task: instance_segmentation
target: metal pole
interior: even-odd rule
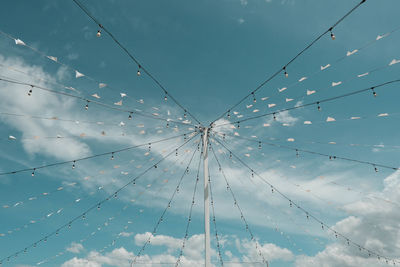
[[[209,199],[209,188],[208,181],[209,177],[208,168],[208,133],[209,129],[208,128],[204,128],[203,133],[203,156],[204,172],[203,170],[204,176],[204,216],[205,238],[205,267],[211,267],[210,234],[210,226]]]

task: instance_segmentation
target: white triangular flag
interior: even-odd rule
[[[286,98],[286,102],[289,102],[294,100],[295,99]]]
[[[15,137],[11,135],[9,137],[10,140],[16,140],[16,137]]]
[[[375,38],[377,39],[375,40],[379,40],[389,35],[391,33],[385,33],[387,34],[379,35]]]
[[[261,100],[264,101],[268,99],[270,97],[262,97]]]
[[[284,87],[279,89],[278,87],[278,91],[281,92],[285,91],[287,88],[288,87]]]
[[[310,95],[316,93],[316,91],[314,90],[307,90],[307,95]]]
[[[107,84],[103,83],[99,83],[99,88],[103,88],[107,86]]]
[[[98,99],[102,98],[96,93],[91,96],[94,97]]]
[[[75,69],[76,77],[77,78],[79,78],[85,76],[85,75],[81,73],[76,70]]]
[[[258,109],[254,109],[253,112],[254,113],[256,113],[260,111]]]
[[[125,126],[125,123],[121,121],[119,124],[119,126],[122,126],[120,127]]]
[[[377,115],[379,116],[377,117],[385,117],[390,115],[387,113],[382,113]]]
[[[369,72],[365,72],[367,73],[364,73],[356,76],[359,77],[359,78],[362,77],[369,75]]]
[[[352,120],[361,119],[361,117],[351,117],[350,119]]]
[[[326,121],[329,122],[337,121],[334,119],[336,118],[331,117],[327,117]]]
[[[349,50],[346,54],[346,56],[350,56],[358,52],[358,50],[356,49],[350,52]]]
[[[265,123],[264,122],[263,127],[269,127],[271,125],[269,123]]]
[[[53,61],[57,62],[58,58],[57,60],[57,57],[49,56],[46,57]]]
[[[246,107],[247,109],[253,107],[253,105],[251,103],[250,105],[246,105]]]
[[[273,104],[268,104],[268,107],[271,108],[276,106],[276,104],[271,103]]]
[[[332,65],[328,64],[324,66],[319,67],[321,68],[321,71],[326,69],[330,67]]]
[[[389,64],[389,66],[393,66],[392,65],[400,63],[400,60],[393,59]]]
[[[338,82],[332,82],[332,87],[338,86],[339,85],[343,83],[340,81]]]
[[[290,142],[294,142],[296,140],[293,138],[288,138],[287,141]]]
[[[307,77],[303,77],[299,79],[299,82],[301,82],[307,79]]]
[[[307,125],[311,125],[313,123],[310,121],[304,121],[304,124]]]
[[[122,106],[122,100],[119,101],[113,104],[115,105]]]
[[[127,96],[127,94],[125,93],[120,93],[121,97],[122,98]]]
[[[18,45],[26,45],[23,41],[19,39],[15,39],[15,43]]]

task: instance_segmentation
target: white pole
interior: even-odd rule
[[[210,233],[209,200],[209,190],[208,179],[209,175],[208,170],[208,133],[209,129],[208,128],[204,128],[203,133],[203,148],[204,178],[204,216],[205,238],[205,267],[211,267],[211,263],[210,242]]]

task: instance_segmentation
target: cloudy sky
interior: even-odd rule
[[[133,259],[136,266],[200,266],[204,263],[203,205],[203,173],[200,160],[201,140],[195,131],[196,121],[173,102],[172,96],[206,126],[259,85],[359,2],[345,0],[315,0],[129,1],[81,1],[168,91],[168,97],[143,71],[137,76],[138,67],[103,30],[100,37],[96,36],[100,28],[71,1],[21,1],[3,0],[0,10],[0,257],[3,266],[59,266],[68,267],[129,266]],[[217,121],[210,136],[211,148],[209,158],[215,223],[211,221],[211,258],[213,266],[265,266],[264,259],[272,266],[387,266],[386,262],[400,264],[399,222],[400,196],[400,173],[392,169],[399,166],[399,83],[394,83],[353,95],[314,105],[301,106],[399,79],[400,4],[398,0],[370,1],[365,3],[333,29],[334,41],[328,33],[287,68],[288,78],[282,73]],[[68,163],[45,168],[41,166],[64,161]],[[100,154],[104,155],[84,160],[79,159]],[[24,169],[16,174],[3,174]],[[279,111],[298,106],[295,110]]]

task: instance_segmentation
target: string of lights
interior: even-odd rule
[[[210,123],[210,125],[213,125],[215,121],[216,121],[223,117],[232,110],[239,105],[249,97],[251,96],[255,97],[255,93],[258,91],[274,78],[278,75],[283,72],[286,77],[288,77],[287,67],[292,63],[299,57],[309,49],[318,41],[324,36],[328,33],[330,33],[330,35],[333,40],[336,38],[333,32],[334,28],[339,24],[347,17],[363,4],[367,0],[362,0],[343,16],[331,26],[316,38],[297,54],[291,59],[282,67],[277,70],[274,74],[264,81],[248,94],[222,114]]]
[[[381,197],[373,193],[369,192],[364,192],[348,185],[342,184],[337,181],[340,179],[336,179],[336,180],[328,182],[322,185],[323,186],[330,184],[342,187],[344,190],[356,192],[360,194],[365,198],[370,199],[372,198],[380,201],[386,204],[394,205],[395,206],[400,207],[400,204],[389,199]],[[284,179],[294,186],[294,188],[299,189],[308,194],[310,194],[317,199],[326,203],[331,207],[333,203],[318,195],[313,192],[308,188],[300,184],[294,183],[285,175],[280,173],[281,172],[276,172],[272,169],[271,171],[276,175]],[[260,151],[256,157],[265,157],[265,154],[261,151],[259,145],[256,151]],[[296,166],[285,163],[288,167],[295,168]],[[303,175],[309,176],[309,172],[303,172]],[[337,210],[342,211],[342,206],[336,208]],[[240,144],[237,142],[241,139],[236,139],[235,145]],[[282,163],[282,160],[277,159],[276,162]],[[325,178],[324,176],[318,176],[321,180]],[[232,156],[229,160],[233,161]],[[300,172],[296,169],[296,173]],[[227,154],[223,151],[224,155]],[[230,141],[233,142],[234,140]],[[354,163],[357,164],[359,163]]]
[[[120,230],[114,232],[112,240],[101,249],[98,252],[102,253],[108,248],[115,245],[117,242],[123,235],[121,231],[127,231],[130,227],[134,225],[134,221],[142,214],[144,210],[140,209],[138,213],[135,213],[135,216],[129,219],[128,219],[127,223],[122,226]],[[110,217],[105,220],[105,222],[98,225],[93,232],[90,233],[83,238],[78,241],[82,244],[91,238],[96,236],[96,234],[104,229],[104,227],[109,226],[111,221],[115,221],[116,217],[121,215],[130,205],[125,205],[119,212]],[[40,265],[44,263],[47,263],[65,254],[63,250],[53,256],[40,261],[36,265]],[[134,205],[146,192],[150,192],[150,188],[155,188],[153,187],[144,186],[142,191],[139,192],[137,197],[134,202],[130,201]],[[190,152],[186,151],[182,154],[176,159],[174,160],[174,164],[171,164],[171,166],[177,166],[176,163],[181,160],[182,162],[186,160],[188,156],[186,152]],[[154,195],[156,196],[165,188],[168,183],[168,180],[164,180],[160,187]],[[155,178],[149,183],[152,185],[158,181],[159,181],[159,177],[155,176]],[[181,159],[182,155],[184,155],[184,160]],[[194,147],[195,143],[191,146]]]
[[[16,38],[11,35],[0,30],[0,35],[2,35],[14,41],[17,45],[21,45],[29,49],[43,57],[61,66],[71,70],[75,73],[76,78],[84,77],[85,78],[89,80],[98,84],[99,89],[105,88],[113,92],[118,91],[117,89],[88,75],[80,73],[76,68],[62,62],[60,62],[59,58],[52,56],[50,56],[27,44],[21,40]],[[71,91],[80,92],[77,89],[69,86],[61,85],[60,83],[56,83],[59,85],[64,87],[64,89],[71,90]],[[123,93],[123,97],[131,97],[124,93]],[[27,73],[21,72],[23,71],[18,70],[18,72],[26,74]],[[45,81],[48,82],[53,83],[47,80]],[[142,101],[138,100],[136,101],[140,102]],[[39,78],[40,79],[44,80],[45,79]]]
[[[257,205],[258,209],[263,211],[265,214],[265,218],[272,224],[275,231],[285,238],[288,243],[289,243],[293,250],[298,250],[299,252],[304,251],[300,248],[299,248],[290,235],[283,230],[279,225],[279,223],[270,216],[271,209],[283,214],[287,216],[292,223],[298,228],[304,231],[309,236],[309,230],[307,229],[295,219],[290,216],[290,214],[285,212],[280,208],[276,208],[272,205],[269,205],[267,210],[265,205],[259,201],[255,201],[254,204]],[[247,188],[247,184],[241,179],[237,179],[242,185],[240,189],[246,192],[246,194],[251,195],[255,192]],[[218,150],[219,153],[222,154],[224,159],[229,162],[235,163],[233,158],[228,156],[225,150]],[[259,189],[259,187],[250,179],[250,183],[254,185],[254,189]],[[313,238],[312,241],[319,246],[321,242],[316,242],[319,240]],[[231,175],[228,167],[225,174],[229,177]],[[217,142],[213,140],[215,143]],[[222,160],[221,163],[222,166]]]
[[[31,244],[22,249],[0,259],[0,263],[6,260],[8,261],[11,259],[16,257],[22,253],[26,252],[31,249],[36,247],[39,244],[47,241],[50,237],[57,236],[60,232],[60,231],[71,227],[73,223],[80,219],[86,219],[87,214],[93,210],[98,209],[101,205],[117,196],[119,192],[123,190],[132,184],[135,184],[138,179],[139,179],[148,172],[156,168],[160,163],[173,154],[176,154],[178,151],[180,149],[188,143],[199,134],[197,133],[184,142],[175,149],[170,152],[154,164],[141,173],[135,177],[111,194],[106,198],[98,202],[87,209],[84,212],[73,218],[69,221],[61,226],[57,229]]]
[[[261,144],[267,144],[265,145],[286,149],[291,150],[296,152],[296,154],[297,158],[300,154],[300,152],[316,155],[325,157],[330,159],[331,160],[336,160],[336,159],[364,164],[372,166],[377,173],[378,171],[378,167],[394,170],[400,170],[400,168],[372,162],[359,160],[350,158],[333,155],[312,151],[284,145],[257,140],[252,139],[240,136],[225,134],[225,136],[242,139],[247,141],[259,143],[259,148]]]
[[[382,65],[384,66],[377,67],[362,74],[348,77],[347,79],[336,81],[338,82],[332,82],[327,86],[317,90],[313,90],[305,89],[305,93],[303,93],[297,96],[286,97],[285,99],[280,102],[276,103],[271,103],[267,104],[268,108],[273,109],[277,108],[290,102],[294,102],[299,103],[309,96],[314,95],[321,92],[346,83],[353,80],[363,78],[376,72],[383,70],[392,66],[396,64],[400,63],[400,60],[393,59],[389,64]],[[251,104],[246,106],[246,110],[253,112],[251,113],[257,113],[261,110],[257,108],[252,109],[255,105]],[[289,87],[284,87],[277,90],[280,93],[285,92]],[[272,97],[264,97],[260,99],[263,101],[269,100],[269,103]],[[232,114],[228,113],[226,118],[230,119]],[[299,83],[305,79],[303,76],[299,81]],[[244,116],[244,114],[240,114],[242,115],[237,115],[238,118]],[[235,111],[234,110],[234,114],[239,112]],[[256,101],[255,97],[252,101]]]
[[[269,266],[269,264],[262,252],[259,244],[252,232],[246,219],[244,216],[242,209],[240,207],[236,197],[223,170],[221,165],[212,146],[210,142],[210,149],[213,153],[213,154],[218,166],[221,173],[224,178],[227,188],[227,189],[230,193],[234,202],[234,206],[236,206],[240,214],[241,219],[243,222],[245,226],[246,230],[249,234],[251,241],[255,242],[255,247],[258,252],[258,255],[262,258],[262,262],[267,265],[267,267]]]
[[[184,136],[185,138],[190,135],[196,133],[194,132],[187,132],[189,133],[182,134],[175,136],[166,138],[159,140],[148,142],[141,144],[124,148],[108,152],[106,152],[85,157],[67,161],[59,162],[33,167],[5,172],[0,173],[0,176],[5,175],[15,174],[21,172],[32,171],[32,176],[34,176],[36,171],[40,169],[56,166],[66,164],[72,164],[72,168],[74,169],[77,162],[90,159],[107,155],[111,155],[111,159],[114,159],[115,154],[130,150],[141,147],[146,146],[152,147],[150,145],[154,144],[167,141],[178,138]]]
[[[210,171],[208,171],[209,176],[208,177],[209,182],[210,196],[212,211],[212,219],[214,227],[215,237],[217,246],[218,256],[220,263],[220,264],[222,267],[224,266],[224,262],[222,257],[220,240],[219,238],[217,225],[215,213],[215,205],[213,195],[211,179]]]
[[[195,154],[196,154],[197,150],[194,150],[193,154],[188,164],[179,180],[179,181],[169,200],[167,205],[163,211],[161,215],[157,221],[152,231],[147,239],[144,244],[139,251],[130,262],[131,262],[131,266],[135,266],[138,257],[140,258],[142,253],[146,248],[148,244],[150,244],[152,236],[155,235],[158,229],[159,225],[163,222],[164,218],[165,215],[167,211],[171,206],[173,200],[176,194],[179,192],[181,183],[182,183],[183,179],[189,172],[189,170],[190,166]],[[199,160],[200,162],[200,157]]]
[[[102,24],[99,21],[80,1],[76,0],[72,0],[84,13],[98,25],[100,29],[97,34],[97,36],[101,37],[101,30],[107,33],[111,38],[127,55],[138,67],[137,75],[139,76],[144,73],[162,90],[165,95],[164,99],[170,98],[172,101],[184,111],[184,117],[186,117],[186,114],[190,116],[201,126],[201,122],[193,115],[181,104],[167,91],[164,85],[162,85],[160,81],[154,77],[154,75],[149,72],[138,60],[131,52],[129,52],[127,48],[121,44],[111,32]]]
[[[72,188],[76,189],[77,182],[73,182],[69,183],[64,183],[56,188],[52,190],[34,194],[31,193],[22,200],[11,202],[14,204],[10,204],[10,199],[9,203],[1,205],[0,206],[5,209],[22,207],[24,203],[32,202],[41,198],[48,198],[54,194],[61,192],[66,188]],[[102,169],[97,176],[85,176],[80,182],[82,183],[91,180],[96,181],[102,176],[106,174]],[[118,165],[114,165],[112,169],[125,168],[126,166],[130,167],[132,162],[131,160],[123,160],[129,164],[120,166],[121,161],[118,161]],[[98,190],[104,189],[104,184],[97,184]],[[121,175],[127,175],[130,173],[127,171],[121,171]],[[143,154],[146,156],[150,155],[150,151],[148,151]],[[142,165],[137,165],[136,168],[137,169],[142,167]],[[166,152],[169,149],[163,149],[162,153]],[[154,158],[151,158],[147,161],[151,162]],[[22,228],[27,228],[27,224],[25,224]],[[163,171],[167,173],[168,169],[165,169]],[[50,214],[52,212],[47,212],[46,215]],[[113,178],[112,183],[116,182]],[[40,221],[38,220],[29,220],[32,221]],[[0,233],[0,234],[1,237],[4,234]],[[74,202],[77,199],[77,198],[74,198]],[[80,199],[83,197],[77,197]],[[61,209],[55,209],[57,211]],[[145,159],[145,157],[142,158]]]
[[[308,140],[298,139],[297,137],[293,136],[294,137],[280,138],[264,136],[263,138],[266,140],[283,142],[307,144],[316,145],[340,146],[346,146],[354,148],[358,148],[363,147],[381,149],[389,148],[394,149],[399,149],[400,145],[389,145],[381,143],[380,144],[376,144],[354,143],[344,143],[331,140],[332,141]],[[225,139],[226,135],[225,133],[217,132],[217,134],[221,137]],[[258,137],[254,135],[250,136],[255,141]],[[236,135],[234,134],[234,136],[238,136]]]
[[[393,66],[392,62],[383,66],[377,67],[362,74],[354,76],[351,76],[346,79],[338,81],[339,82],[333,82],[329,85],[325,87],[321,88],[317,90],[304,90],[306,91],[305,95],[303,92],[301,95],[294,97],[287,98],[283,101],[280,103],[274,104],[276,103],[270,104],[269,105],[269,106],[273,106],[274,108],[283,104],[294,101],[294,102],[298,102],[303,100],[307,97],[311,95],[317,94],[332,88],[333,87],[340,85],[346,84],[348,82],[353,80],[362,78],[366,76]]]
[[[199,160],[197,170],[194,188],[193,191],[192,200],[189,212],[188,220],[186,225],[184,238],[183,238],[181,247],[180,248],[177,260],[175,263],[175,267],[178,267],[181,262],[181,258],[183,255],[183,251],[185,247],[188,236],[190,224],[192,220],[192,215],[193,207],[195,204],[195,198],[198,184],[199,180],[199,174],[200,170],[201,158],[203,154],[203,151],[201,151]]]
[[[60,83],[61,82],[50,81],[50,80],[35,76],[33,76],[30,74],[11,66],[4,66],[6,65],[0,63],[0,67],[2,67],[15,72],[23,74],[27,76],[32,79],[41,81],[54,86],[58,86],[62,88],[82,94],[80,91],[70,86],[65,85]],[[144,111],[137,108],[134,109],[134,110],[143,114],[145,114],[151,116],[155,116],[156,113],[147,111]],[[129,96],[125,93],[120,93],[121,98],[132,98],[133,97]],[[97,94],[99,93],[95,93],[90,95],[92,97],[98,99],[102,98]],[[118,102],[115,102],[114,105],[118,106],[122,106],[122,99]],[[137,100],[135,101],[141,104],[144,104],[144,99],[139,99],[141,100]],[[111,90],[114,90],[110,87],[104,87]],[[153,107],[153,109],[159,110],[159,108]],[[85,97],[88,98],[89,94]]]
[[[316,101],[287,108],[276,110],[276,111],[258,115],[233,122],[219,124],[217,125],[213,125],[213,128],[215,128],[227,125],[236,124],[236,128],[240,128],[240,123],[268,116],[273,116],[274,120],[276,120],[276,115],[283,112],[294,110],[310,106],[317,106],[317,110],[321,110],[321,104],[326,102],[330,102],[339,99],[359,94],[369,91],[371,91],[374,97],[377,96],[376,89],[379,88],[383,89],[385,86],[400,82],[400,78],[395,80],[393,80],[373,86],[366,88],[354,91],[344,94],[328,98],[323,99]]]
[[[396,260],[389,257],[384,256],[377,252],[369,249],[341,233],[337,231],[327,224],[312,214],[307,210],[302,207],[273,185],[266,179],[259,174],[242,160],[241,158],[234,153],[229,148],[216,138],[215,139],[218,143],[234,157],[246,168],[250,170],[253,177],[256,176],[270,188],[272,193],[276,192],[278,194],[289,202],[290,207],[296,207],[306,215],[307,219],[312,219],[316,222],[321,225],[322,230],[326,230],[335,235],[336,238],[340,238],[344,240],[349,246],[351,245],[366,253],[370,256],[375,256],[379,260],[384,259],[387,264],[390,262],[394,264],[396,263],[400,263]]]
[[[184,122],[167,119],[152,115],[150,115],[134,110],[129,110],[116,107],[112,106],[96,100],[87,99],[87,98],[79,96],[64,92],[58,91],[41,86],[29,83],[16,81],[10,78],[6,77],[0,77],[0,81],[21,85],[29,86],[28,96],[33,93],[33,89],[36,88],[42,91],[48,92],[77,99],[85,102],[86,104],[84,108],[87,110],[89,109],[89,103],[95,104],[95,105],[112,110],[129,113],[128,119],[132,119],[133,114],[144,117],[167,122],[167,123],[171,123],[187,125],[191,125],[196,126],[188,122],[186,123]]]
[[[296,86],[307,80],[308,82],[312,78],[321,73],[327,70],[332,70],[334,66],[338,63],[351,56],[370,46],[376,42],[400,30],[400,27],[396,27],[396,28],[387,33],[382,35],[378,35],[377,37],[370,41],[366,44],[357,49],[352,50],[352,52],[348,51],[345,56],[343,56],[338,59],[331,64],[320,65],[320,69],[316,71],[307,76],[304,75],[297,80],[293,83],[289,85],[280,87],[273,95],[269,97],[265,97],[261,98],[262,101],[266,100],[270,100],[276,96],[280,93],[287,92],[287,90]],[[342,82],[343,83],[350,80],[367,76],[373,73],[384,69],[389,67],[394,64],[386,64],[383,66],[377,67],[369,71],[365,71],[361,73]],[[296,100],[290,97],[284,102],[288,102]],[[397,62],[396,60],[393,62]]]

